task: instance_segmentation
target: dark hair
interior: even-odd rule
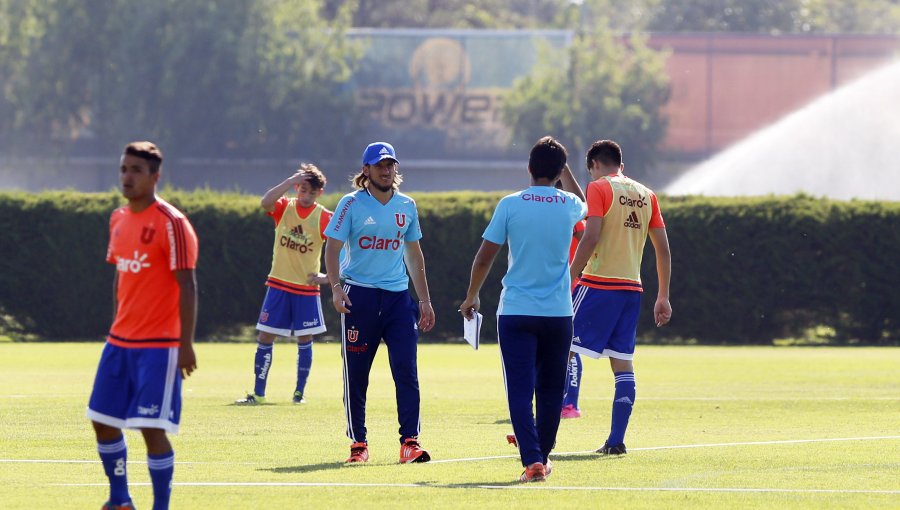
[[[587,152],[586,159],[587,168],[590,169],[592,161],[597,160],[604,166],[614,166],[619,167],[622,163],[622,151],[619,145],[615,142],[611,140],[600,140],[593,143]]]
[[[306,180],[314,190],[324,189],[327,179],[319,168],[313,164],[309,163],[302,163],[298,169],[301,170],[310,176]]]
[[[366,186],[368,181],[368,177],[363,173],[362,168],[355,176],[351,177],[351,183],[358,189],[364,189]],[[403,183],[403,178],[398,169],[392,187],[395,191],[399,189],[399,185]],[[363,165],[366,166],[370,166],[374,167],[375,165]]]
[[[534,179],[548,179],[553,180],[558,179],[567,161],[567,152],[564,146],[560,142],[549,136],[545,136],[538,140],[531,150],[528,163],[529,171]]]
[[[134,156],[146,160],[149,164],[149,169],[152,174],[158,172],[162,164],[163,156],[159,148],[151,142],[147,141],[138,141],[127,144],[124,150],[124,154]]]

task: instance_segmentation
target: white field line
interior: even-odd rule
[[[788,440],[718,443],[664,446],[635,448],[630,448],[629,451],[649,451],[675,449],[720,447],[793,444],[848,441],[861,441],[884,440],[900,439],[900,436],[876,436],[874,437],[836,438]],[[431,460],[431,464],[440,463],[466,462],[507,458],[518,458],[518,455],[506,455],[502,456],[482,457],[455,459]],[[596,451],[588,450],[589,451],[565,452],[555,452],[551,456],[582,455],[592,454]]]
[[[630,448],[629,451],[648,451],[676,449],[722,447],[813,443],[828,442],[894,440],[900,439],[900,436],[871,436],[867,437],[835,438],[784,440],[698,444],[649,447],[637,448]],[[91,464],[100,463],[100,460],[68,460],[46,459],[0,459],[0,464],[7,463],[68,464]],[[492,456],[436,460],[429,461],[430,464],[481,461],[512,458],[518,458],[518,455]],[[219,462],[213,461],[208,462],[176,461],[178,465],[210,465],[221,464],[258,465],[260,462],[241,462],[223,461]],[[555,452],[552,456],[585,455],[596,453],[592,450],[587,451],[565,452]],[[147,461],[133,460],[128,463],[141,464]]]
[[[900,490],[829,489],[791,489],[769,488],[701,488],[657,487],[611,487],[523,485],[462,485],[458,484],[450,485],[427,483],[400,484],[384,483],[344,483],[322,482],[174,482],[173,486],[186,487],[314,487],[387,488],[420,488],[443,489],[451,488],[503,490],[583,491],[616,491],[627,492],[631,491],[650,492],[699,492],[714,493],[718,492],[731,493],[791,493],[858,494],[884,494],[889,495],[900,494]],[[84,484],[49,484],[58,487],[107,487],[108,483],[86,483]],[[152,486],[149,482],[129,483],[130,486]]]
[[[748,397],[659,397],[642,396],[641,401],[692,401],[715,402],[761,402],[784,401],[855,401],[859,400],[874,401],[900,401],[897,396],[870,396],[860,395],[858,396],[823,397],[789,397],[780,396],[766,397],[762,396]],[[0,399],[14,399],[57,398],[84,397],[83,391],[78,393],[43,395],[45,394],[0,394]],[[612,395],[604,395],[602,396],[582,396],[580,400],[607,402]]]
[[[791,402],[813,402],[817,401],[830,402],[844,402],[861,400],[890,401],[900,401],[900,398],[893,396],[886,396],[868,397],[863,395],[848,397],[795,397],[791,396],[753,397],[641,397],[641,401],[649,400],[663,402]],[[75,397],[83,397],[85,393],[55,393],[48,398],[61,399]],[[6,395],[0,394],[0,399],[9,398],[32,398],[49,397],[46,395]],[[606,403],[612,395],[602,396],[582,396],[581,400],[595,400]],[[455,400],[463,400],[462,396]]]

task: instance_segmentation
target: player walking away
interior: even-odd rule
[[[294,174],[265,193],[261,200],[261,206],[275,222],[275,234],[271,269],[266,282],[268,288],[256,327],[259,332],[254,367],[255,382],[253,391],[244,398],[236,401],[236,405],[257,405],[265,402],[267,378],[272,362],[275,337],[296,337],[298,349],[296,385],[292,400],[295,405],[305,403],[304,393],[312,362],[312,336],[326,331],[322,311],[319,284],[327,283],[327,278],[320,272],[321,256],[325,242],[324,230],[333,214],[316,201],[324,191],[326,179],[322,172],[313,164],[302,164]],[[283,195],[292,187],[298,195],[294,198],[288,198]]]
[[[467,296],[460,306],[460,312],[469,319],[480,307],[479,292],[502,245],[509,242],[509,262],[498,309],[498,335],[510,416],[524,471],[519,479],[525,482],[545,480],[552,470],[549,454],[555,444],[566,377],[567,360],[572,340],[572,307],[568,252],[573,226],[585,216],[586,208],[580,188],[566,165],[566,149],[552,137],[543,137],[531,150],[528,166],[531,177],[531,187],[501,199],[483,235],[483,242],[473,262]],[[554,183],[561,178],[564,191],[554,189]],[[532,413],[533,401],[536,413]]]
[[[114,282],[114,320],[101,356],[86,415],[93,423],[101,460],[110,484],[110,496],[103,510],[134,508],[127,484],[127,450],[122,428],[140,429],[146,443],[155,510],[168,509],[174,468],[174,451],[165,433],[177,433],[181,414],[181,381],[198,367],[192,345],[195,327],[197,304],[195,269],[198,250],[197,236],[184,214],[157,196],[155,190],[161,173],[162,153],[151,142],[133,142],[126,146],[120,163],[120,183],[128,205],[112,211],[107,261],[116,267]]]
[[[325,261],[335,309],[341,314],[344,397],[348,436],[352,441],[348,463],[366,462],[368,458],[365,402],[371,367],[381,339],[386,344],[396,392],[400,440],[400,463],[428,462],[431,456],[419,444],[420,422],[420,396],[417,372],[417,343],[419,330],[426,333],[435,325],[435,315],[429,295],[423,254],[419,242],[422,237],[415,200],[399,192],[402,178],[394,148],[389,143],[377,142],[368,145],[363,154],[361,171],[352,179],[357,190],[341,198],[326,231]],[[410,277],[418,297],[418,303],[411,298],[408,289]],[[338,262],[343,247],[344,259]]]
[[[655,195],[649,188],[623,175],[622,151],[618,144],[609,140],[599,140],[589,148],[586,158],[592,180],[587,189],[588,210],[585,231],[572,263],[571,272],[573,279],[580,275],[574,294],[574,334],[572,351],[594,358],[608,357],[615,381],[611,430],[606,442],[596,452],[606,455],[626,454],[624,438],[636,396],[633,360],[642,287],[640,277],[640,270],[643,250],[648,234],[655,250],[658,279],[658,293],[654,307],[654,316],[657,327],[669,323],[672,311],[669,299],[671,258],[664,221]]]

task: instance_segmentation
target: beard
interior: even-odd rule
[[[386,193],[392,190],[393,186],[394,185],[383,186],[377,183],[371,179],[369,179],[369,184],[370,184],[378,190],[384,193]]]

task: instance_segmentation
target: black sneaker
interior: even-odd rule
[[[292,400],[293,404],[297,404],[297,405],[306,403],[303,393],[299,391],[295,391]]]
[[[234,404],[241,406],[252,406],[264,404],[266,400],[264,396],[260,396],[253,393],[248,393],[245,398],[241,399],[235,400]]]
[[[620,444],[615,446],[610,446],[609,444],[605,443],[602,447],[594,452],[604,455],[623,455],[627,453],[626,448],[624,444]]]

